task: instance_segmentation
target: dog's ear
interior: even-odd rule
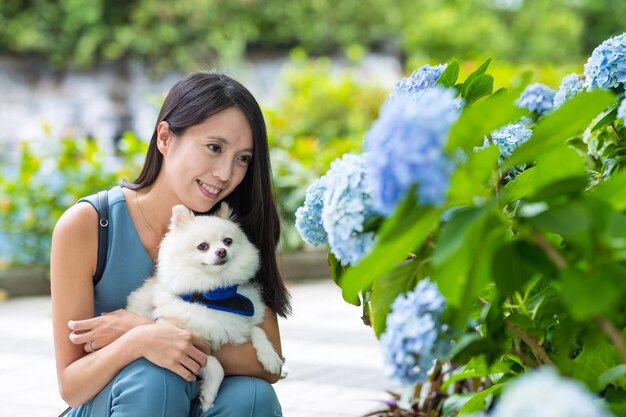
[[[194,215],[192,211],[183,205],[177,205],[172,208],[172,215],[170,225],[170,229],[174,229],[182,226],[189,223],[194,220]]]
[[[233,212],[229,205],[225,202],[221,202],[219,209],[215,212],[215,216],[228,220],[232,220],[233,218]]]

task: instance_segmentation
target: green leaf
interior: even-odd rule
[[[447,380],[442,385],[442,390],[446,390],[452,383],[472,378],[481,378],[493,374],[510,374],[517,375],[517,373],[511,369],[512,364],[517,364],[507,356],[502,358],[491,366],[488,365],[483,355],[476,355],[466,365],[453,372]]]
[[[442,390],[445,390],[453,383],[467,379],[485,377],[488,373],[488,367],[486,362],[483,356],[475,356],[464,366],[458,370],[454,371],[454,373],[444,382],[442,386]]]
[[[467,350],[473,351],[469,353],[472,357],[477,345],[481,348],[482,346],[483,338],[480,333],[476,332],[462,334],[455,342],[451,349],[447,354],[446,357],[452,359],[455,364],[459,362],[454,360],[458,355],[468,353],[464,351]],[[475,353],[478,354],[478,351]]]
[[[626,364],[620,364],[608,369],[598,376],[597,382],[598,386],[602,389],[610,384],[619,383],[623,388],[624,384],[624,380],[626,380]]]
[[[498,246],[501,242],[505,233],[505,229],[499,221],[493,215],[492,206],[477,207],[458,211],[442,228],[437,238],[437,245],[432,257],[433,271],[431,278],[436,281],[440,291],[450,306],[455,307],[452,324],[460,327],[464,325],[468,314],[479,293],[488,283],[491,277],[491,269],[492,259]]]
[[[489,206],[468,208],[460,211],[449,221],[443,225],[440,232],[437,237],[437,246],[432,256],[432,260],[435,265],[442,265],[464,248],[470,246],[468,244],[474,236],[480,230],[478,230],[489,213]]]
[[[353,299],[359,292],[368,288],[378,279],[390,271],[406,258],[409,253],[422,244],[428,235],[437,226],[441,209],[432,207],[418,207],[416,200],[414,189],[411,189],[395,211],[381,226],[376,245],[370,254],[348,270],[339,283],[346,299]]]
[[[496,167],[499,154],[499,149],[495,146],[490,146],[479,150],[470,154],[469,160],[463,165],[457,168],[452,175],[447,198],[449,207],[454,207],[471,205],[478,196],[489,197],[493,191],[488,185],[488,180],[494,173],[494,168]]]
[[[438,81],[437,80],[437,85],[444,87],[454,87],[459,75],[460,69],[460,65],[458,60],[452,59],[448,64],[446,68],[441,75]]]
[[[484,74],[485,74],[491,62],[491,58],[488,58],[479,68],[470,74],[465,81],[461,86],[460,91],[462,97],[465,97],[467,93],[469,87],[475,79]]]
[[[626,209],[626,170],[622,170],[612,175],[606,180],[601,182],[590,191],[590,194],[610,204],[615,210],[622,211]]]
[[[475,146],[482,146],[485,136],[489,134],[494,130],[508,123],[518,120],[529,113],[525,110],[521,109],[514,105],[514,101],[520,93],[517,89],[509,92],[505,91],[491,96],[485,100],[470,107],[464,108],[463,112],[457,121],[451,128],[446,146],[446,151],[452,151],[453,149],[461,148],[471,152]]]
[[[468,104],[471,104],[483,97],[491,94],[493,90],[493,76],[485,74],[479,76],[472,81],[468,86],[464,97]]]
[[[509,169],[516,165],[536,160],[538,156],[564,143],[565,140],[583,131],[598,114],[614,102],[615,98],[612,93],[600,90],[589,92],[583,92],[566,102],[557,110],[541,119],[535,126],[534,132],[530,139],[517,148],[505,162],[503,168]]]
[[[486,399],[491,395],[497,395],[501,391],[505,384],[496,384],[492,386],[481,391],[476,394],[469,400],[463,405],[459,411],[459,415],[469,414],[484,410],[487,406]]]
[[[593,132],[606,126],[610,124],[615,121],[617,117],[618,103],[614,103],[616,104],[610,109],[606,111],[604,116],[595,124],[591,130],[591,132]]]
[[[525,285],[532,277],[536,272],[537,259],[543,258],[543,253],[533,245],[521,240],[517,240],[502,246],[496,252],[493,262],[493,274],[494,280],[499,290],[506,295],[510,295],[523,289]]]
[[[601,271],[593,274],[571,268],[561,271],[560,282],[563,302],[566,306],[575,320],[584,321],[599,315],[609,315],[613,314],[622,298],[623,290],[623,284],[619,282],[626,274],[626,268],[617,264],[612,267],[606,267]]]
[[[418,278],[416,274],[417,260],[412,260],[401,263],[390,272],[374,282],[372,286],[371,299],[370,301],[372,313],[371,318],[375,334],[378,338],[385,331],[386,325],[386,318],[391,309],[391,305],[399,295],[409,292],[415,287]]]
[[[338,286],[342,276],[344,275],[348,268],[344,267],[337,259],[329,250],[327,255],[328,259],[330,273],[331,277]],[[361,306],[361,302],[358,296],[358,294],[354,297],[347,297],[346,294],[342,294],[344,298],[344,300],[350,304],[357,306]]]
[[[582,381],[589,385],[592,390],[597,392],[603,390],[610,383],[617,382],[623,386],[624,380],[623,375],[619,375],[621,369],[617,366],[622,363],[615,348],[611,342],[607,340],[605,335],[598,330],[594,331],[589,330],[583,337],[582,346],[582,350],[573,361],[573,367],[567,371],[572,377]]]
[[[586,164],[584,159],[573,149],[563,143],[542,154],[537,158],[535,166],[525,170],[505,186],[500,198],[501,204],[505,205],[521,199],[535,200],[568,194],[575,190],[583,191],[587,183],[586,176]]]
[[[593,212],[591,207],[583,201],[576,201],[551,208],[527,219],[527,223],[540,230],[558,234],[564,237],[570,244],[573,243],[585,250],[590,251],[594,243],[591,234],[593,223]]]

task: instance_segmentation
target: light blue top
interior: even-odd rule
[[[108,255],[102,277],[94,289],[95,315],[99,315],[103,312],[110,312],[118,309],[125,308],[128,295],[142,284],[145,278],[152,274],[155,266],[145,249],[129,213],[124,194],[120,186],[116,186],[108,191],[109,218],[108,229]],[[95,195],[86,197],[93,205]]]

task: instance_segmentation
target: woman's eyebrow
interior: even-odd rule
[[[230,144],[228,140],[225,137],[217,135],[207,135],[206,138],[216,140],[222,143],[226,144]]]

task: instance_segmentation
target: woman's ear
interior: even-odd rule
[[[165,121],[161,121],[157,126],[157,146],[160,152],[165,156],[167,152],[167,150],[171,147],[173,134],[169,128],[169,124]]]

